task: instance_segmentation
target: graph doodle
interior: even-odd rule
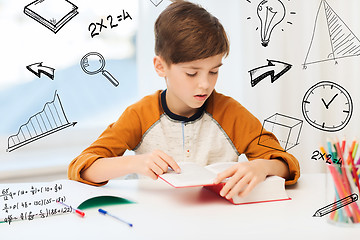
[[[268,63],[267,65],[255,68],[249,71],[251,79],[251,86],[253,87],[262,80],[268,76],[272,77],[271,78],[271,84],[275,81],[288,71],[293,66],[289,64],[284,62],[273,60],[268,60],[267,59]]]
[[[44,66],[43,67],[42,62],[38,62],[40,63],[36,63],[26,66],[27,69],[34,74],[39,78],[40,78],[41,73],[45,74],[47,76],[53,80],[54,80],[54,75],[55,69],[50,67]]]
[[[306,69],[307,65],[327,61],[334,60],[336,64],[338,59],[347,57],[360,56],[360,41],[353,32],[325,0],[321,0],[320,4],[317,11],[315,22],[310,43],[303,65],[304,69]],[[317,49],[324,49],[324,51],[320,51]]]
[[[78,14],[77,8],[74,4],[67,0],[37,0],[24,7],[24,13],[38,22],[52,31],[56,34],[62,27],[74,17]]]
[[[30,117],[28,121],[24,124],[20,126],[18,133],[14,135],[11,135],[8,139],[8,146],[7,151],[10,152],[25,145],[51,134],[64,129],[70,126],[74,126],[77,122],[69,122],[66,116],[60,100],[59,96],[55,90],[54,99],[50,102],[46,103],[41,111]]]

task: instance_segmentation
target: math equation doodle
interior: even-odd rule
[[[102,201],[106,202],[106,197],[111,197],[113,204],[116,198],[119,203],[124,203],[125,194],[116,190],[91,186],[86,184],[71,180],[58,180],[51,182],[23,183],[0,184],[0,223],[7,223],[10,225],[12,222],[24,220],[33,220],[37,218],[45,218],[56,215],[75,212],[79,210],[83,204],[90,202],[94,199],[102,199]],[[128,200],[127,203],[132,203],[133,201]]]
[[[71,212],[72,208],[63,207],[56,203],[56,201],[64,202],[66,201],[66,197],[63,192],[63,185],[60,183],[53,183],[49,184],[45,184],[41,186],[37,184],[24,186],[19,188],[14,187],[14,188],[3,185],[0,189],[0,221],[5,222],[9,224],[13,221],[20,220],[32,220],[39,217],[44,218],[53,215]]]
[[[90,23],[88,27],[88,31],[90,31],[91,38],[93,38],[101,33],[103,29],[107,29],[108,27],[111,29],[117,27],[118,27],[119,24],[116,22],[122,22],[120,21],[128,19],[132,20],[132,18],[128,12],[125,12],[125,10],[123,10],[122,13],[115,17],[111,16],[113,15],[108,15],[106,18],[108,24],[104,23],[104,19],[101,18],[100,22],[93,23],[95,22]]]

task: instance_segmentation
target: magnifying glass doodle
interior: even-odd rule
[[[101,72],[116,88],[119,84],[119,83],[109,72],[104,69],[105,65],[105,60],[103,56],[99,53],[95,52],[92,52],[88,53],[81,59],[80,64],[81,67],[84,72],[90,75],[93,75]]]

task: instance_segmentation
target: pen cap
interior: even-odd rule
[[[103,214],[107,214],[107,211],[106,211],[102,209],[98,209],[98,212]]]

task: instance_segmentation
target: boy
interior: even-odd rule
[[[217,19],[200,6],[184,1],[176,1],[167,7],[159,16],[155,24],[155,56],[153,61],[156,73],[166,80],[167,89],[148,96],[127,108],[117,121],[109,126],[96,141],[71,162],[68,174],[69,178],[94,185],[104,185],[111,179],[133,173],[144,175],[154,179],[167,171],[168,167],[179,173],[181,170],[176,162],[191,161],[204,165],[227,161],[237,162],[239,154],[244,153],[250,161],[239,163],[219,174],[213,182],[218,183],[229,177],[229,179],[219,194],[229,199],[235,195],[244,196],[269,175],[276,175],[286,178],[286,184],[294,184],[300,176],[299,164],[295,157],[285,152],[273,150],[280,147],[274,135],[269,132],[263,133],[268,137],[267,144],[274,147],[274,149],[257,145],[262,126],[260,122],[235,100],[214,91],[222,58],[229,54],[229,43],[222,25]],[[126,149],[135,151],[136,155],[122,156]]]

